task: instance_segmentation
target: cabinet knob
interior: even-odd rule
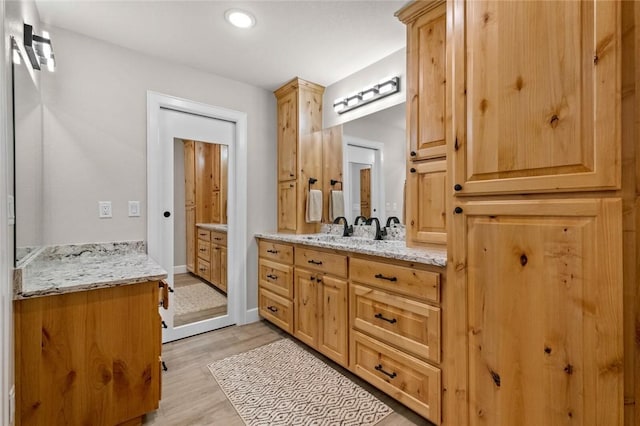
[[[454,190],[457,191],[461,191],[463,187],[461,186],[463,185],[457,184],[454,185]]]
[[[463,209],[462,208],[458,206],[459,207],[455,207],[454,212],[454,213],[459,214],[463,212]]]
[[[411,173],[415,173],[417,170],[415,168],[411,168],[410,171]]]
[[[411,151],[410,154],[410,156],[414,157],[418,154],[414,151]]]
[[[169,211],[165,211],[163,214],[165,218],[167,218],[171,216],[171,213]]]

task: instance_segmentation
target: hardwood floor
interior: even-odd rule
[[[243,422],[214,379],[207,367],[210,362],[255,348],[289,336],[265,321],[255,323],[240,327],[233,326],[166,344],[162,347],[162,355],[168,367],[168,371],[163,373],[162,382],[162,399],[158,410],[145,416],[143,425],[201,425],[244,426]],[[396,402],[339,366],[310,349],[308,350],[376,396],[390,406],[395,412],[377,425],[381,426],[431,425],[431,423]]]

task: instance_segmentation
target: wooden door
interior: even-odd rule
[[[468,312],[456,312],[457,336],[468,335],[468,355],[460,349],[451,354],[458,367],[452,377],[468,377],[469,425],[520,426],[573,424],[589,426],[622,425],[623,408],[622,273],[622,219],[621,202],[617,199],[573,199],[569,200],[484,201],[459,203],[462,213],[454,215],[455,229],[463,230],[460,251],[454,249],[454,263],[466,264],[466,268],[456,268],[457,274],[449,296],[461,301],[459,306],[467,306]],[[464,383],[456,383],[456,387],[464,394]],[[454,424],[467,424],[462,418]]]
[[[371,168],[360,169],[360,215],[367,217],[371,216]]]
[[[330,221],[329,208],[329,200],[332,190],[338,190],[342,191],[343,171],[343,150],[342,125],[332,127],[322,130],[322,179],[323,201],[323,217],[326,221]],[[332,180],[339,182],[332,186],[331,183]]]
[[[208,143],[202,142],[195,142],[196,170],[195,176],[196,188],[196,223],[211,223],[211,211],[212,207],[210,202],[212,190],[212,164],[211,151]]]
[[[428,243],[446,244],[447,239],[446,232],[446,160],[411,163],[407,177],[407,215],[406,221],[407,229],[407,240],[413,245]]]
[[[220,279],[219,281],[220,285],[219,287],[222,291],[227,292],[228,273],[227,262],[227,249],[224,247],[220,247]]]
[[[220,215],[220,223],[226,224],[228,222],[227,213],[228,187],[228,148],[225,144],[220,147]]]
[[[318,317],[318,288],[317,277],[321,277],[321,274],[311,272],[297,268],[294,273],[294,317],[293,332],[294,336],[310,346],[316,348],[318,340],[318,328],[319,324]]]
[[[185,207],[186,237],[186,252],[187,258],[186,263],[187,271],[194,273],[196,268],[195,264],[196,260],[196,228],[195,224],[196,208],[195,206]]]
[[[194,142],[185,140],[184,143],[184,165],[185,187],[185,206],[194,206],[196,202],[195,181],[195,147]]]
[[[446,156],[445,126],[446,122],[446,18],[445,14],[446,6],[443,1],[440,5],[408,24],[407,67],[408,76],[407,99],[409,150],[409,159],[414,161]]]
[[[547,192],[620,188],[620,2],[510,1],[470,1],[456,0],[453,4],[452,63],[456,64],[448,81],[455,82],[452,115],[455,128],[449,146],[453,161],[454,182],[459,194],[520,193]]]
[[[209,149],[211,150],[212,172],[212,190],[216,191],[220,190],[221,184],[221,148],[221,144],[209,144]]]
[[[277,117],[278,135],[278,181],[296,180],[297,175],[297,156],[298,134],[298,113],[297,90],[293,90],[277,100],[278,115]]]
[[[215,244],[211,244],[211,250],[210,273],[210,281],[218,287],[220,287],[221,269],[221,247]]]
[[[221,213],[222,215],[221,202],[221,191],[212,191],[210,195],[210,202],[211,206],[210,213],[210,223],[221,223],[222,218]]]
[[[293,181],[279,183],[278,188],[278,232],[296,232],[297,204],[296,205],[297,196],[296,198],[297,184]]]
[[[318,308],[320,312],[318,340],[318,350],[325,355],[344,367],[348,367],[348,321],[347,312],[348,308],[347,301],[347,282],[343,280],[324,275],[319,277],[320,281],[318,288],[318,297],[319,303]]]

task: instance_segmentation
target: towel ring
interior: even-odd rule
[[[342,181],[338,181],[338,180],[331,179],[330,182],[330,183],[332,187],[336,185],[338,182],[340,185],[340,190],[344,189],[343,188],[342,184],[343,185]]]

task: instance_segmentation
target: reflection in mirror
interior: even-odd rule
[[[15,257],[17,265],[43,244],[43,225],[44,219],[43,196],[43,145],[42,122],[42,107],[40,93],[26,65],[25,60],[21,60],[19,64],[13,63],[13,111],[14,115],[15,195],[16,222],[15,227]]]
[[[174,327],[197,322],[227,314],[227,199],[228,177],[228,146],[220,144],[178,139],[174,139],[174,286],[175,290]]]
[[[404,191],[406,163],[406,119],[405,104],[403,103],[343,124],[343,137],[346,145],[344,153],[345,209],[350,224],[357,216],[378,217],[383,224],[389,217],[397,216],[404,225]]]

